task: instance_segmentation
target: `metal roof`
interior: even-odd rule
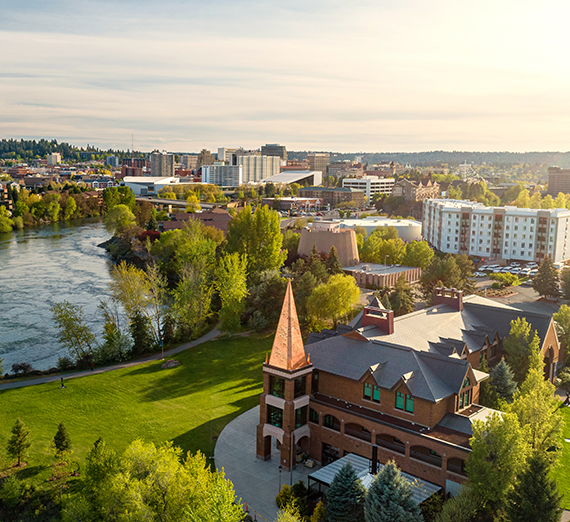
[[[370,472],[371,461],[368,459],[355,454],[349,454],[332,463],[310,474],[308,478],[325,485],[330,486],[334,478],[341,468],[348,463],[354,468],[357,476],[361,481],[365,488],[368,490],[375,477]],[[407,473],[401,471],[401,475],[410,483],[412,494],[412,498],[418,505],[443,488],[430,482],[425,481]],[[378,462],[378,469],[379,473],[383,469],[384,465]]]

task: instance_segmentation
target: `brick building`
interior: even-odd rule
[[[548,193],[554,197],[556,197],[559,192],[566,194],[570,194],[570,169],[566,168],[554,167],[548,167]]]
[[[311,334],[303,347],[291,287],[289,282],[272,351],[263,366],[264,382],[260,402],[260,423],[257,428],[257,457],[266,460],[271,458],[272,438],[281,451],[280,465],[288,470],[303,452],[320,464],[325,465],[351,453],[370,459],[373,445],[378,446],[378,459],[382,464],[393,458],[404,472],[454,492],[466,481],[465,462],[470,452],[473,420],[483,420],[494,411],[477,404],[480,384],[488,375],[476,369],[484,357],[492,367],[503,356],[502,341],[510,330],[510,321],[520,316],[520,311],[477,296],[464,298],[461,291],[436,289],[432,307],[396,318],[391,310],[382,310],[376,300],[366,307],[356,327],[341,326],[338,330]],[[552,380],[560,352],[552,316],[525,312],[526,318],[539,335],[546,364],[545,372]]]
[[[300,197],[317,198],[322,199],[324,204],[333,207],[342,202],[354,202],[356,207],[364,207],[366,197],[364,191],[345,187],[330,188],[318,186],[312,186],[299,189],[298,193]]]
[[[433,181],[429,178],[424,180],[416,181],[411,181],[405,178],[398,181],[394,186],[392,192],[392,197],[402,197],[404,201],[421,201],[432,198],[437,198],[440,192],[438,183]]]

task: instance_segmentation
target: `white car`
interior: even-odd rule
[[[511,267],[506,267],[502,269],[499,271],[502,273],[511,273]]]
[[[487,274],[484,272],[482,272],[478,271],[473,274],[474,277],[487,277]]]
[[[537,274],[538,270],[539,269],[534,269],[530,271],[529,275],[530,277],[534,277]]]
[[[515,267],[510,270],[510,272],[513,274],[518,274],[521,270],[521,268],[519,267]]]
[[[537,263],[533,262],[529,262],[531,263],[527,263],[526,266],[528,268],[533,269],[538,267]]]
[[[515,267],[520,267],[520,263],[515,262],[511,262],[510,265],[510,266]]]
[[[522,268],[519,273],[519,276],[529,276],[531,272],[531,269],[529,268]]]

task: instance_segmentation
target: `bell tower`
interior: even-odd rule
[[[281,452],[280,463],[284,470],[288,471],[295,466],[297,445],[302,438],[310,436],[308,421],[309,398],[311,387],[312,365],[306,356],[299,324],[290,279],[287,286],[284,302],[271,353],[263,365],[263,392],[260,398],[260,423],[257,427],[257,457],[266,460],[271,459],[271,438],[275,437]]]

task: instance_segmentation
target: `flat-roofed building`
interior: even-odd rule
[[[151,175],[154,177],[174,177],[174,155],[164,152],[154,151],[150,156]]]
[[[62,160],[61,155],[60,153],[51,153],[47,155],[47,164],[50,165],[56,165],[60,164]]]
[[[548,193],[554,197],[556,197],[558,193],[570,194],[570,168],[561,168],[556,166],[554,167],[548,167]]]
[[[435,248],[446,253],[463,253],[486,258],[497,259],[541,262],[549,254],[555,263],[570,259],[570,242],[567,237],[570,224],[570,211],[566,209],[529,209],[510,206],[496,207],[487,207],[483,204],[465,200],[430,199],[424,201],[423,236]]]
[[[256,183],[270,177],[275,176],[280,173],[280,158],[276,156],[250,155],[235,155],[235,164],[242,166],[243,183]]]
[[[280,157],[282,161],[287,161],[287,152],[286,147],[278,144],[267,144],[261,147],[261,155],[272,156],[276,156]]]
[[[310,170],[320,170],[324,176],[327,172],[327,168],[330,162],[330,153],[310,153],[306,156],[308,161]]]
[[[419,281],[422,272],[421,268],[388,264],[387,265],[370,263],[359,263],[359,265],[343,267],[343,270],[348,274],[354,277],[359,287],[364,288],[372,288],[393,287],[401,276],[404,275],[405,279],[408,283],[414,283]]]
[[[378,194],[389,195],[391,194],[395,183],[395,179],[391,178],[372,176],[364,176],[357,178],[352,177],[343,179],[342,184],[343,187],[358,189],[364,191],[367,203],[370,204],[374,195]]]
[[[209,183],[220,186],[229,187],[238,187],[243,184],[242,165],[206,165],[202,167],[202,181],[205,183]]]
[[[395,228],[400,238],[404,241],[408,242],[416,240],[418,241],[422,239],[422,222],[411,219],[395,219],[378,216],[371,216],[363,219],[347,219],[333,220],[340,224],[341,228],[353,228],[357,226],[365,229],[368,237],[375,229],[382,227],[391,227]]]
[[[309,197],[322,199],[325,205],[329,205],[332,207],[342,202],[353,202],[355,207],[361,208],[365,206],[365,195],[364,191],[345,187],[329,187],[311,186],[299,189],[298,194],[302,197]]]

